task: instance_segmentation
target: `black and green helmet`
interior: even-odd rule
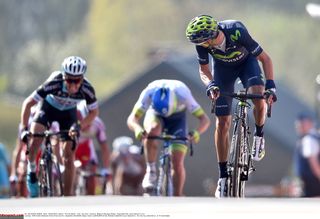
[[[191,20],[188,25],[186,31],[186,36],[190,42],[198,44],[204,42],[209,39],[214,39],[217,37],[218,33],[218,26],[217,21],[212,18],[211,16],[207,15],[199,15]]]

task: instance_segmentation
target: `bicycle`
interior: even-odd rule
[[[227,185],[227,197],[244,197],[245,188],[245,184],[248,180],[251,173],[256,170],[253,164],[251,152],[252,148],[249,139],[251,134],[249,125],[248,116],[248,109],[252,106],[247,100],[260,99],[266,99],[265,95],[253,94],[248,94],[246,90],[241,90],[236,93],[230,93],[220,92],[220,96],[225,96],[233,98],[239,100],[233,118],[233,128],[231,144],[229,150],[229,155],[227,163],[227,169],[228,175],[226,183]],[[271,118],[271,106],[268,102],[267,107],[267,116]],[[214,113],[215,106],[215,102],[213,99],[212,104],[212,108],[211,112]]]
[[[76,168],[76,173],[75,190],[75,194],[76,196],[80,196],[87,195],[87,183],[88,178],[95,177],[99,178],[101,181],[102,186],[101,189],[101,194],[106,194],[106,188],[108,179],[110,176],[110,174],[102,174],[98,171],[94,172],[89,171],[81,168],[82,165],[81,161],[77,160],[74,163],[74,164]]]
[[[157,190],[147,191],[147,193],[155,194],[157,196],[173,196],[173,192],[174,190],[173,185],[173,181],[171,171],[172,171],[171,164],[171,155],[169,149],[173,142],[178,141],[182,141],[186,142],[187,141],[189,142],[190,152],[190,156],[193,156],[193,149],[192,142],[188,140],[188,138],[187,137],[183,137],[171,135],[169,135],[164,132],[159,136],[148,136],[147,139],[155,140],[159,140],[163,141],[162,148],[159,157],[158,164],[159,171],[156,189]]]
[[[63,196],[64,193],[63,190],[62,176],[59,161],[58,163],[57,158],[53,152],[51,141],[52,137],[56,136],[57,138],[63,134],[70,132],[66,130],[64,131],[55,132],[49,131],[45,131],[42,133],[29,133],[27,137],[39,137],[45,139],[44,146],[39,163],[38,178],[39,187],[40,193],[39,192],[40,197],[44,197],[49,196],[49,197],[56,196]],[[26,155],[30,154],[29,153],[29,144],[27,144],[27,148]],[[75,148],[76,140],[73,140],[73,148]]]

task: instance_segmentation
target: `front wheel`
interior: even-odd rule
[[[173,182],[171,172],[171,162],[169,156],[168,156],[164,158],[163,163],[160,168],[158,187],[158,195],[161,196],[173,196]]]
[[[229,178],[227,181],[228,185],[227,186],[228,189],[227,194],[230,197],[243,197],[244,193],[245,181],[241,180],[241,176],[243,167],[243,163],[241,161],[241,148],[244,143],[244,131],[241,122],[237,121],[234,128],[232,139],[229,156],[228,165],[228,172]]]

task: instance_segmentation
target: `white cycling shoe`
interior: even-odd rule
[[[143,188],[145,189],[154,188],[156,187],[156,183],[157,177],[156,172],[150,171],[151,172],[146,172],[146,173],[143,180],[142,185]]]
[[[265,139],[263,137],[255,136],[253,137],[252,154],[252,159],[256,161],[258,161],[262,160],[265,155]]]
[[[215,197],[218,198],[222,198],[227,197],[227,178],[219,178],[217,185],[217,187],[215,193]]]

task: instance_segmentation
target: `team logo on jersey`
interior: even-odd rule
[[[240,36],[241,38],[241,34],[239,30],[236,30],[235,33],[235,35],[231,34],[230,37],[233,42],[237,41],[239,38]]]

